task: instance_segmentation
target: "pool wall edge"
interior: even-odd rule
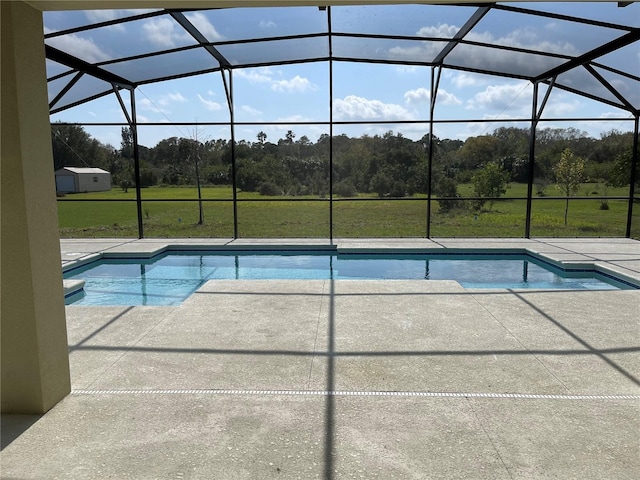
[[[624,267],[613,269],[607,264],[597,260],[560,260],[553,258],[552,254],[533,250],[527,247],[487,247],[473,248],[433,246],[423,247],[341,247],[335,244],[295,244],[261,245],[250,244],[240,245],[199,245],[175,243],[144,251],[107,251],[88,255],[82,258],[65,264],[62,269],[63,275],[73,270],[102,259],[142,259],[147,260],[166,253],[197,252],[278,252],[292,251],[301,253],[308,252],[335,253],[339,255],[360,254],[431,254],[439,256],[456,255],[524,255],[529,256],[533,259],[565,271],[585,270],[595,272],[629,285],[636,289],[640,289],[640,279],[628,274],[623,271]]]

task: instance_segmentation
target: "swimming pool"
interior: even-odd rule
[[[178,305],[209,280],[293,279],[304,280],[364,280],[368,279],[457,280],[464,288],[559,289],[595,290],[631,289],[635,286],[591,269],[563,269],[528,254],[503,254],[365,253],[342,254],[331,251],[168,251],[148,259],[116,258],[104,258],[65,272],[64,279],[81,279],[85,281],[84,289],[66,298],[66,303],[76,305]]]

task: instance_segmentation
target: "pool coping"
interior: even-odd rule
[[[83,290],[85,285],[85,281],[81,279],[63,279],[64,299],[70,297]]]

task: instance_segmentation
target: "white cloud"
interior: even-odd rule
[[[461,131],[456,134],[456,139],[465,139],[471,136],[478,136],[486,134],[490,128],[491,124],[485,123],[475,122],[466,124],[467,130],[466,132]]]
[[[185,97],[180,93],[178,92],[174,92],[176,93],[170,93],[165,96],[161,98],[160,103],[165,104],[167,104],[171,102],[185,102],[187,101]]]
[[[396,65],[396,71],[397,71],[401,74],[413,74],[419,71],[424,71],[424,69],[419,67],[415,65]]]
[[[507,111],[525,114],[530,111],[532,102],[531,95],[531,86],[530,82],[520,81],[519,82],[497,85],[489,85],[485,90],[478,93],[467,103],[467,108],[472,109],[478,109],[484,111],[496,111],[503,112]]]
[[[372,100],[354,95],[350,95],[342,99],[338,99],[334,100],[333,105],[334,116],[336,120],[352,120],[356,119],[363,120],[376,120],[381,119],[393,121],[394,120],[408,120],[413,119],[413,115],[402,106],[394,104],[386,104],[378,100]]]
[[[142,28],[147,39],[159,47],[170,48],[176,47],[190,37],[187,33],[177,26],[175,22],[167,18],[156,18],[147,20],[143,25]]]
[[[593,121],[576,122],[574,126],[578,129],[586,132],[590,135],[595,138],[599,137],[604,132],[610,132],[611,130],[615,130],[623,132],[632,132],[634,128],[632,118],[625,116],[628,112],[604,112],[598,117],[604,119],[614,118],[620,121],[613,122],[604,120],[599,122]],[[557,124],[554,125],[553,122],[548,122],[550,128],[557,128]]]
[[[277,122],[289,122],[296,123],[303,122],[311,120],[310,119],[301,115],[297,114],[278,118]],[[287,130],[291,129],[292,126],[296,127],[296,125],[288,126]]]
[[[515,66],[520,73],[536,74],[557,64],[557,60],[550,57],[544,64],[541,57],[536,57],[534,62],[530,55],[492,48],[486,48],[470,45],[460,45],[451,52],[447,58],[455,64],[487,70],[508,71],[513,71]],[[470,32],[464,39],[490,44],[502,45],[547,53],[557,53],[567,55],[576,55],[578,51],[574,45],[566,41],[554,41],[539,35],[538,31],[528,28],[518,28],[497,39],[491,32]],[[420,45],[406,48],[402,47],[393,47],[388,50],[390,57],[398,59],[412,60],[421,59],[429,61],[434,59],[442,50],[445,46],[444,42],[424,42]],[[436,38],[452,38],[459,29],[456,25],[441,24],[436,26],[425,26],[418,30],[417,35]],[[469,77],[463,76],[459,79],[461,85],[469,81]],[[547,34],[552,31],[547,29]]]
[[[116,10],[89,10],[84,12],[87,19],[92,23],[98,23],[113,20],[119,17]]]
[[[490,44],[494,42],[494,37],[489,31],[481,32],[474,29],[465,36],[465,40],[470,40],[478,42],[488,43]]]
[[[459,31],[459,27],[452,25],[444,24],[440,24],[436,26],[428,26],[420,28],[417,33],[418,36],[428,37],[443,38],[453,38],[458,31]]]
[[[485,77],[464,72],[462,73],[456,73],[448,71],[444,71],[446,75],[453,75],[451,80],[456,87],[461,88],[482,85],[488,83]]]
[[[55,37],[46,40],[47,44],[76,56],[90,63],[94,63],[111,59],[110,55],[103,50],[95,43],[91,37],[81,37],[77,34],[69,34],[61,36]],[[53,30],[45,28],[44,33],[53,33]]]
[[[389,49],[389,53],[392,58],[399,58],[414,61],[419,58],[428,61],[433,60],[442,50],[445,46],[444,42],[435,41],[433,42],[421,42],[420,44],[410,47],[393,47]],[[426,26],[418,30],[417,36],[440,38],[451,38],[459,29],[459,27],[446,24],[442,24],[435,26]]]
[[[559,23],[555,22],[552,21],[552,22],[547,23],[544,28],[547,30],[552,31],[557,31],[562,29],[562,27]]]
[[[169,110],[161,109],[153,102],[147,98],[144,98],[137,100],[137,105],[139,109],[156,113],[168,113]]]
[[[317,89],[308,79],[297,75],[293,78],[288,80],[287,79],[274,81],[271,86],[272,90],[280,92],[284,92],[289,93],[298,92],[298,93]]]
[[[494,114],[487,113],[482,115],[482,120],[492,120],[490,121],[499,120],[506,120],[518,118],[517,116],[512,116],[514,115],[496,113]]]
[[[171,112],[170,106],[177,103],[184,103],[188,101],[180,92],[173,92],[165,94],[159,95],[154,95],[153,100],[145,96],[144,98],[140,98],[137,102],[139,109],[156,113],[162,113],[166,115]]]
[[[419,59],[426,61],[431,61],[440,53],[444,46],[443,42],[432,41],[434,42],[423,42],[418,45],[410,47],[393,47],[389,49],[390,57],[396,59],[402,59],[410,61],[415,61]]]
[[[90,10],[83,12],[90,23],[101,23],[142,14],[154,11],[154,9],[121,9],[117,10]],[[103,28],[120,32],[126,32],[125,23],[117,23]]]
[[[505,50],[468,45],[459,45],[447,56],[448,60],[456,64],[485,70],[506,71],[516,71],[523,74],[536,75],[558,64],[558,60],[551,57],[543,57]],[[556,53],[567,55],[576,55],[578,51],[574,45],[565,41],[556,41],[546,38],[541,38],[538,32],[530,28],[525,28],[516,29],[501,37],[495,37],[489,32],[470,32],[465,38],[469,40],[486,43],[492,45],[500,45],[537,51],[543,54]]]
[[[273,29],[277,27],[276,23],[272,21],[268,20],[261,20],[259,23],[259,27],[262,29]]]
[[[443,89],[439,89],[437,93],[436,100],[438,104],[445,105],[461,105],[462,101],[455,96],[454,94],[450,93]]]
[[[247,105],[243,105],[242,107],[241,105],[241,110],[246,113],[253,116],[258,116],[262,114],[262,112],[261,111]]]
[[[283,123],[276,125],[270,128],[272,135],[271,134],[272,141],[276,143],[275,136],[279,136],[279,138],[284,138],[286,133],[291,130],[295,134],[297,139],[306,133],[296,133],[296,130],[302,127],[297,123],[309,121],[310,119],[306,117],[299,115],[292,115],[290,116],[282,117],[277,119],[278,122],[291,122],[291,124],[287,124]],[[322,131],[321,133],[326,133],[326,131]]]
[[[234,72],[235,78],[242,78],[252,83],[271,83],[272,81],[273,72],[270,68],[266,67],[265,68],[247,69],[239,69]]]
[[[576,47],[572,44],[568,42],[554,42],[544,38],[540,38],[536,31],[529,27],[517,29],[505,36],[495,39],[492,43],[500,44],[515,47],[529,49],[549,53],[555,53],[569,55],[574,55],[578,54]],[[487,34],[489,38],[493,37],[489,34]]]
[[[640,88],[638,88],[638,82],[628,78],[622,77],[610,79],[611,85],[627,99],[632,105],[636,105],[640,104]]]
[[[212,111],[217,111],[222,109],[222,105],[217,102],[205,99],[199,93],[197,96],[206,109]]]
[[[288,93],[299,93],[317,90],[317,86],[304,77],[297,75],[291,79],[277,78],[279,73],[267,67],[263,68],[248,69],[239,69],[235,74],[237,79],[239,77],[255,84],[264,84],[270,87],[272,91]]]
[[[99,23],[114,20],[122,17],[127,15],[120,14],[119,16],[119,11],[115,10],[91,10],[84,12],[86,16],[90,23]],[[123,24],[119,23],[105,28],[113,30],[121,31],[125,31],[125,28]]]
[[[405,92],[404,97],[407,104],[413,104],[428,103],[430,100],[430,91],[423,87]],[[439,89],[436,97],[439,104],[444,105],[458,105],[462,104],[462,101],[458,99],[455,95],[450,93],[443,89]]]
[[[221,40],[223,37],[218,33],[216,29],[205,15],[199,12],[195,12],[186,14],[185,13],[186,18],[210,41],[214,41]]]
[[[154,9],[115,9],[113,10],[88,10],[84,12],[85,15],[88,20],[93,23],[98,23],[131,16],[138,15],[154,11]]]
[[[604,112],[599,115],[599,118],[605,118],[605,119],[609,118],[631,120],[630,114],[628,112],[624,111],[610,111],[608,112]]]
[[[554,100],[547,103],[543,112],[542,117],[563,117],[573,112],[579,111],[582,105],[580,101],[576,99],[569,101],[563,101],[556,97]]]
[[[405,92],[404,96],[406,104],[413,104],[428,103],[430,99],[430,91],[423,87]]]

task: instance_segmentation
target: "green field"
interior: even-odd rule
[[[142,189],[142,211],[145,237],[234,237],[232,191],[230,187],[206,187],[202,189],[204,224],[198,224],[199,216],[196,187],[151,187]],[[239,237],[253,238],[300,237],[329,237],[330,206],[328,201],[318,201],[317,197],[263,197],[255,193],[239,192],[237,209]],[[596,184],[586,184],[578,195],[594,197],[587,200],[572,199],[569,203],[568,225],[564,225],[565,200],[549,200],[534,196],[532,207],[531,236],[567,237],[600,236],[615,237],[625,236],[628,204],[627,200],[608,200],[608,210],[601,209],[600,193]],[[406,199],[401,201],[379,200],[370,195],[360,195],[358,201],[337,198],[333,205],[333,236],[339,237],[426,237],[426,201]],[[138,237],[135,189],[124,192],[117,188],[108,192],[69,194],[58,205],[60,234],[62,238],[83,237]],[[432,203],[431,237],[463,236],[468,237],[523,237],[526,211],[526,201],[512,199],[526,196],[526,184],[512,184],[506,195],[489,209],[488,203],[481,212],[474,212],[463,199],[457,208],[441,213],[437,200]],[[634,211],[634,236],[638,236],[640,213],[640,205]],[[610,189],[605,193],[610,196],[628,195],[628,188]],[[472,185],[459,185],[460,195],[472,195]],[[554,188],[549,186],[547,194],[556,195]],[[102,199],[121,200],[116,202],[92,201]]]

